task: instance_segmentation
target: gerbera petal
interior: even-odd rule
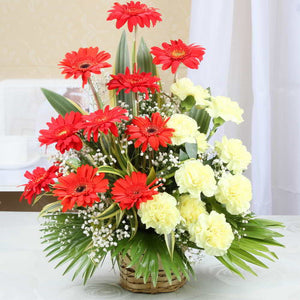
[[[149,95],[148,90],[152,91],[155,90],[159,92],[160,90],[158,83],[160,79],[156,76],[152,76],[152,73],[148,73],[144,72],[136,71],[136,65],[132,74],[129,69],[130,68],[126,68],[125,74],[120,73],[116,75],[111,75],[112,78],[107,85],[109,90],[117,89],[117,93],[122,90],[126,93],[134,92],[146,93],[146,99],[149,99]]]
[[[155,64],[162,64],[162,69],[165,70],[171,67],[172,74],[176,72],[180,63],[182,63],[188,67],[193,69],[197,69],[199,65],[202,60],[205,53],[205,49],[201,46],[192,44],[190,45],[185,44],[181,39],[176,40],[171,40],[170,44],[166,43],[162,43],[162,49],[157,47],[152,47],[150,52],[154,55],[153,62]]]
[[[148,201],[153,199],[153,195],[157,194],[158,192],[151,188],[151,185],[147,185],[147,175],[143,173],[139,172],[132,172],[130,176],[126,174],[125,178],[118,179],[114,184],[112,191],[112,198],[115,202],[119,203],[121,210],[129,209],[135,206],[138,208],[140,207],[140,203]]]
[[[97,193],[105,192],[108,188],[108,180],[104,178],[104,174],[102,173],[96,175],[98,169],[88,165],[83,165],[77,169],[77,173],[71,173],[67,176],[59,177],[58,182],[54,187],[53,194],[60,200],[62,200],[63,210],[64,212],[73,208],[75,204],[78,206],[91,206],[95,201],[99,202],[100,200]]]
[[[161,15],[156,8],[149,7],[145,4],[143,4],[139,1],[135,2],[133,1],[128,2],[128,3],[121,5],[115,1],[113,8],[108,11],[109,13],[107,20],[112,20],[116,19],[116,26],[119,30],[127,21],[128,30],[132,33],[134,26],[138,25],[141,27],[145,26],[150,27],[150,20],[152,20],[152,25],[155,26],[156,22],[161,21]]]
[[[141,151],[145,152],[148,146],[151,146],[156,152],[160,146],[166,147],[167,143],[171,144],[171,138],[175,129],[165,127],[169,118],[163,119],[158,112],[152,114],[151,119],[147,117],[137,117],[132,120],[131,124],[127,125],[127,129],[125,133],[128,135],[128,140],[136,140],[133,147],[137,148],[142,145]]]
[[[112,66],[105,61],[110,58],[110,54],[104,51],[98,53],[99,49],[98,47],[90,47],[88,48],[79,48],[78,52],[74,51],[66,54],[64,59],[58,64],[62,70],[62,74],[65,74],[66,78],[74,77],[75,79],[81,76],[82,78],[82,86],[84,87],[92,73],[101,74],[100,68],[106,68]]]

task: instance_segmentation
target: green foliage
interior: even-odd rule
[[[114,217],[115,216],[121,211],[117,203],[112,203],[108,208],[98,215],[95,218],[99,220],[102,220]]]
[[[120,73],[124,74],[127,66],[128,67],[130,68],[130,59],[127,40],[126,33],[127,32],[123,31],[118,47],[116,55],[116,59],[114,69],[114,73],[116,74]],[[124,91],[120,91],[119,95],[115,97],[117,100],[121,100],[125,102],[132,108],[132,101],[133,97],[132,93],[125,94]]]
[[[61,201],[62,200],[58,200],[58,201],[53,202],[46,205],[45,205],[39,214],[39,217],[43,217],[49,213],[52,213],[57,211],[61,209],[62,208]]]
[[[98,167],[98,172],[102,173],[106,173],[121,176],[119,177],[124,177],[126,174],[122,171],[112,167],[108,166],[102,166]]]
[[[164,236],[166,245],[169,253],[172,259],[173,259],[174,250],[175,244],[175,235],[173,230],[170,234],[165,234]]]
[[[181,274],[188,278],[190,274],[194,273],[182,249],[175,246],[173,255],[173,259],[169,253],[165,241],[158,235],[151,231],[138,231],[134,237],[130,240],[128,239],[120,241],[115,249],[112,253],[113,258],[119,261],[126,256],[131,260],[129,267],[135,267],[135,275],[137,279],[143,276],[144,282],[146,282],[150,275],[154,287],[157,283],[158,273],[159,268],[163,268],[165,272],[169,282],[171,282],[173,273],[181,281]]]
[[[195,99],[192,95],[188,95],[190,96],[187,96],[184,100],[180,102],[180,107],[182,112],[187,112],[191,110],[194,106],[196,103]]]
[[[272,229],[276,227],[283,227],[282,223],[270,220],[250,218],[246,224],[235,220],[236,225],[235,226],[240,229],[241,238],[236,238],[227,252],[227,254],[221,257],[216,257],[217,259],[233,272],[244,278],[239,268],[249,272],[257,276],[255,272],[247,263],[264,268],[268,268],[264,262],[257,258],[258,257],[272,261],[278,258],[274,252],[270,251],[266,245],[285,247],[273,238],[284,236]]]
[[[185,143],[185,149],[187,154],[189,158],[192,158],[196,159],[197,157],[198,147],[196,143]]]
[[[43,250],[48,254],[46,256],[50,258],[50,261],[59,260],[59,263],[54,267],[56,268],[67,263],[67,267],[64,272],[63,275],[67,273],[72,269],[76,267],[72,280],[74,280],[81,272],[84,283],[91,277],[99,263],[95,263],[89,256],[92,250],[91,244],[92,242],[91,236],[86,236],[81,228],[83,221],[77,214],[64,213],[62,214],[50,214],[45,216],[44,228],[42,229],[43,235],[42,239],[44,243],[50,244]],[[102,254],[102,262],[107,254],[99,249],[98,249],[98,254]]]
[[[54,92],[44,88],[41,89],[41,90],[47,99],[48,101],[52,106],[59,114],[63,116],[67,113],[72,112],[70,111],[79,112],[82,114],[88,114],[83,109],[74,102],[73,101],[62,96]]]
[[[180,148],[179,155],[179,160],[182,161],[189,159],[189,157],[187,153],[181,149]]]
[[[151,168],[149,173],[147,177],[147,184],[151,184],[153,181],[154,180],[156,179],[156,173],[154,168],[152,165],[152,168]]]
[[[189,116],[196,120],[197,123],[199,127],[199,131],[202,133],[207,134],[211,120],[211,118],[207,112],[203,109],[199,109],[194,106],[190,111],[189,114]]]
[[[151,72],[153,76],[157,76],[157,70],[156,66],[152,61],[153,59],[149,50],[143,38],[141,38],[141,42],[140,42],[137,54],[137,61],[138,69],[142,70],[140,71],[148,73]]]

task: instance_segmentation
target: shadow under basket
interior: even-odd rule
[[[180,282],[176,277],[173,273],[171,274],[172,280],[170,284],[168,280],[165,272],[163,269],[159,269],[157,283],[155,287],[153,286],[151,277],[150,275],[146,283],[144,283],[144,277],[136,278],[135,275],[135,271],[134,267],[128,267],[129,263],[126,259],[122,259],[119,265],[120,271],[120,283],[121,287],[129,291],[136,293],[144,293],[151,294],[162,293],[166,293],[175,291],[183,286],[186,282],[186,279],[182,274]]]

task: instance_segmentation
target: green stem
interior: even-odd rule
[[[137,46],[137,26],[135,26],[134,29],[134,37],[133,41],[132,56],[132,70],[134,70],[135,66],[135,65],[137,62],[137,50],[136,52]]]
[[[100,96],[97,92],[90,78],[89,77],[88,82],[90,87],[92,91],[96,104],[98,108],[99,109],[103,109],[103,103]]]
[[[174,74],[174,78],[173,82],[176,83],[178,79],[178,72],[177,70]]]
[[[139,114],[139,105],[138,92],[136,92],[135,94],[135,98],[136,112],[137,117]]]
[[[99,138],[100,144],[102,148],[102,152],[106,155],[109,156],[109,154],[106,150],[103,140],[103,136],[105,139],[105,136],[102,132]]]
[[[134,29],[133,43],[132,54],[132,73],[137,67],[137,26],[135,26]],[[132,97],[132,109],[133,115],[134,117],[138,115],[139,113],[138,101],[138,97],[137,93],[135,93],[135,97]]]
[[[207,141],[209,141],[211,137],[215,134],[219,126],[214,125],[209,134],[207,138]]]

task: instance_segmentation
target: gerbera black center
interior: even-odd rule
[[[158,131],[156,127],[152,126],[147,128],[147,133],[152,134],[156,133]]]
[[[81,185],[77,187],[75,191],[78,193],[79,193],[83,192],[86,188],[86,186],[85,185]]]
[[[91,64],[85,63],[81,65],[80,66],[81,69],[85,69],[91,66],[89,65]]]

